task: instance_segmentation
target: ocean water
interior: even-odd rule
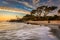
[[[51,31],[50,33],[51,28],[49,28],[53,25],[34,25],[22,23],[18,23],[12,22],[14,23],[10,22],[0,22],[0,40],[58,40],[58,38],[54,35],[53,35]]]

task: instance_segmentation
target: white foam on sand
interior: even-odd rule
[[[11,24],[14,25],[10,27],[12,27],[16,26],[18,30],[8,30],[4,31],[7,33],[3,33],[1,34],[0,32],[0,40],[4,40],[5,38],[5,40],[7,39],[10,40],[8,39],[13,40],[58,40],[55,36],[51,34],[52,33],[48,31],[52,30],[47,26],[41,25],[43,26],[38,25],[34,25],[22,23],[18,23],[14,24],[15,23]]]

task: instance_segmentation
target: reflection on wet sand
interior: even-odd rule
[[[58,38],[51,33],[53,32],[50,32],[51,28],[49,27],[53,25],[34,25],[22,23],[12,23],[6,22],[8,23],[0,23],[1,24],[3,25],[0,25],[0,40],[58,40]]]

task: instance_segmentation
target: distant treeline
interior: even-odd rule
[[[33,21],[39,21],[50,20],[60,20],[60,16],[55,15],[53,16],[45,16],[47,17],[41,16],[40,18],[32,15],[33,16],[29,15],[24,16],[22,19],[17,19],[19,20],[15,19],[17,20],[13,19],[8,21],[11,22],[19,22],[30,21],[28,20]]]
[[[38,17],[31,15],[33,16],[29,15],[27,15],[23,17],[22,20],[29,21],[27,20],[37,21],[48,20],[60,20],[60,16],[55,15],[53,16],[49,16],[43,17],[45,16]]]

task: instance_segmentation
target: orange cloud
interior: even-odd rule
[[[0,11],[4,11],[13,12],[19,13],[30,14],[30,13],[31,12],[27,11],[20,9],[14,8],[4,7],[0,7]],[[5,15],[1,13],[0,16],[0,21],[4,21],[12,19],[16,19],[16,15]],[[22,16],[18,16],[21,18],[22,18]],[[2,14],[2,15],[1,16],[1,14]]]

